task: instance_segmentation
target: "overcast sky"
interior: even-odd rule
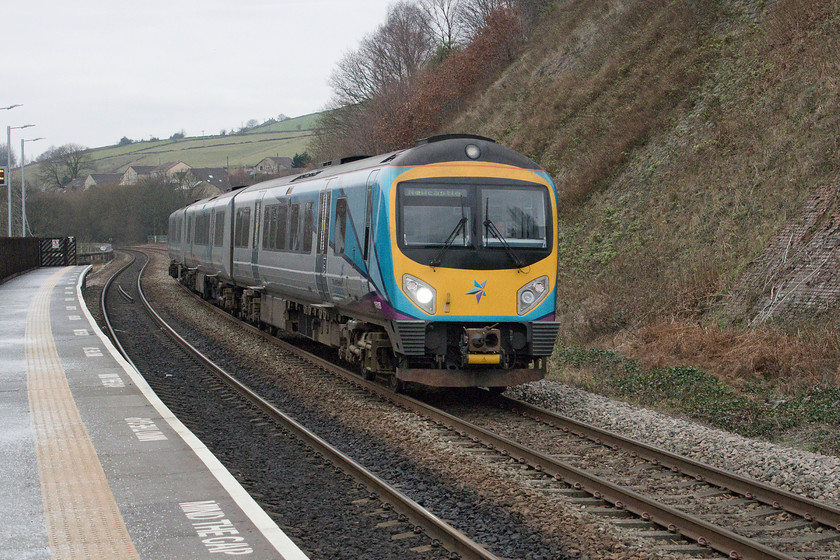
[[[25,144],[27,160],[51,147],[72,143],[93,147],[115,144],[124,136],[134,139],[166,138],[183,129],[189,137],[237,128],[252,118],[262,121],[283,114],[294,117],[322,110],[332,96],[327,79],[344,53],[357,47],[361,38],[385,21],[389,0],[144,0],[140,1],[98,0],[10,0],[3,5],[0,32],[0,108],[19,103],[24,106],[0,112],[1,144],[6,144],[6,127],[34,124],[33,128],[12,131],[12,148],[19,158],[21,138],[45,137],[41,141]]]

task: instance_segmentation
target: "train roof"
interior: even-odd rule
[[[245,187],[239,187],[212,197],[196,201],[185,208],[200,204],[206,204],[218,199],[231,197],[242,192],[254,192],[285,185],[297,184],[377,167],[406,167],[453,161],[472,161],[500,163],[526,169],[541,170],[540,166],[525,156],[509,148],[497,144],[494,140],[481,136],[461,134],[449,134],[419,140],[414,147],[373,156],[354,156],[321,164],[318,168],[299,174],[268,180]]]
[[[509,148],[499,145],[493,139],[472,135],[443,135],[420,140],[414,147],[374,156],[356,156],[328,162],[313,170],[300,174],[270,180],[249,186],[246,190],[253,191],[311,180],[326,178],[338,175],[382,166],[399,167],[407,167],[449,161],[481,161],[505,164],[526,169],[542,170],[540,166],[525,156]],[[468,150],[468,146],[476,147]]]

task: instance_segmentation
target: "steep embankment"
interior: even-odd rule
[[[805,211],[808,198],[839,183],[838,132],[840,128],[840,5],[835,1],[782,0],[764,8],[764,2],[685,2],[624,0],[619,2],[565,1],[549,14],[519,62],[452,128],[478,130],[531,155],[554,174],[561,192],[562,316],[573,326],[564,333],[571,340],[584,341],[676,317],[748,321],[758,314],[753,306],[726,308],[730,294],[743,301],[744,275],[774,235]],[[770,294],[752,292],[746,299],[757,300]],[[787,321],[804,319],[791,309]],[[749,290],[769,291],[768,287],[752,286]]]
[[[567,0],[558,2],[531,38],[523,56],[450,129],[483,133],[528,154],[552,172],[561,191],[559,317],[564,323],[561,346],[597,346],[641,361],[632,367],[698,366],[740,389],[754,382],[761,387],[753,397],[839,382],[840,357],[837,304],[840,295],[838,191],[840,170],[840,2],[803,0],[753,1]]]

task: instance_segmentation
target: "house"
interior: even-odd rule
[[[184,173],[191,169],[191,166],[181,161],[176,162],[169,162],[158,166],[152,171],[152,176],[164,176],[172,178],[176,176],[180,173]]]
[[[86,188],[85,184],[86,178],[82,177],[78,177],[65,184],[62,186],[63,192],[80,191]]]
[[[292,158],[286,157],[281,157],[267,157],[260,161],[255,168],[255,172],[266,174],[275,174],[283,172],[289,172],[292,168]]]
[[[123,174],[123,178],[120,182],[121,185],[134,185],[140,180],[151,177],[152,173],[155,170],[156,166],[149,166],[133,165],[128,167]]]
[[[123,185],[133,185],[141,180],[156,177],[165,177],[171,179],[175,178],[189,170],[192,167],[181,161],[176,162],[170,162],[155,166],[135,165],[129,166],[123,174],[123,178],[120,183]]]
[[[96,173],[94,174],[89,174],[84,182],[84,188],[85,190],[93,186],[115,185],[120,184],[123,178],[123,174],[117,173]]]
[[[191,187],[198,186],[203,184],[217,188],[221,192],[230,190],[230,178],[228,172],[225,168],[193,168],[186,172],[186,176],[188,183]]]

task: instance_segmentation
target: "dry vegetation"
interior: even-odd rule
[[[840,451],[840,390],[840,317],[835,300],[815,312],[796,307],[757,322],[753,303],[786,285],[781,275],[810,265],[807,256],[813,238],[822,239],[822,248],[840,246],[840,214],[836,213],[840,168],[840,0],[558,0],[554,2],[504,1],[467,44],[400,85],[397,96],[367,102],[368,118],[359,129],[395,149],[431,132],[467,132],[487,135],[528,155],[552,172],[560,192],[560,257],[558,318],[563,324],[555,365],[562,379],[591,388],[677,409],[749,434],[801,433],[803,421],[819,428],[805,430],[834,451]],[[761,268],[775,236],[797,224],[809,224],[786,267]],[[817,193],[829,193],[820,216],[804,213]],[[538,8],[539,17],[517,18],[527,8]],[[774,282],[754,282],[747,281],[759,271]]]
[[[694,2],[598,2],[569,0],[557,4],[515,65],[450,129],[478,130],[530,155],[553,173],[561,192],[561,319],[565,324],[563,343],[615,349],[651,367],[682,364],[699,366],[735,385],[761,378],[784,392],[839,381],[840,349],[835,316],[789,317],[758,329],[744,327],[752,317],[725,313],[730,292],[773,235],[801,213],[805,200],[820,187],[840,184],[840,4],[836,1],[781,0],[768,2],[698,0]]]
[[[676,363],[691,364],[711,372],[731,387],[742,388],[746,385],[772,386],[784,394],[794,394],[815,388],[840,385],[838,368],[840,353],[840,339],[827,329],[806,335],[801,332],[795,335],[773,328],[743,330],[735,329],[723,329],[684,322],[668,322],[643,327],[628,338],[626,345],[616,346],[625,354],[638,357],[647,369],[663,368]]]

